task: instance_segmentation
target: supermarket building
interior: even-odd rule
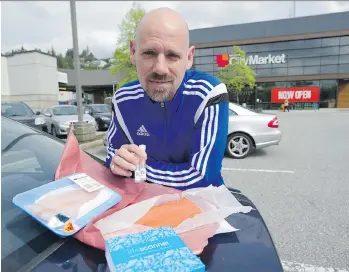
[[[233,59],[238,59],[251,67],[256,72],[256,87],[251,90],[247,89],[237,96],[234,91],[230,92],[230,100],[246,105],[251,108],[274,109],[279,108],[286,98],[297,108],[313,108],[315,104],[323,108],[349,108],[349,12],[328,14],[235,25],[190,30],[190,43],[196,47],[193,68],[205,72],[215,75]],[[35,108],[41,108],[76,99],[75,91],[76,77],[74,70],[66,69],[57,69],[56,58],[43,53],[33,52],[25,52],[8,57],[2,56],[1,61],[2,70],[1,95],[2,101],[23,101]],[[114,88],[118,87],[121,75],[112,75],[110,70],[81,70],[82,95],[86,103],[103,103],[104,97],[112,95]],[[231,54],[234,45],[237,45],[247,53],[244,60]]]
[[[239,96],[239,103],[245,103],[250,107],[259,107],[265,109],[279,108],[287,97],[291,103],[313,107],[313,101],[322,108],[349,108],[349,12],[343,12],[329,14],[268,21],[191,30],[190,35],[191,42],[196,48],[193,68],[216,76],[221,68],[226,66],[234,59],[239,59],[239,56],[232,55],[233,46],[237,45],[246,52],[246,58],[242,60],[253,69],[256,74],[256,87],[252,90],[245,89]],[[231,100],[235,102],[237,96],[230,94]]]

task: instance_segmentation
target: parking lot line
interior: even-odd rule
[[[307,264],[292,262],[286,261],[282,261],[283,269],[284,267],[284,272],[349,272],[349,271],[341,269],[335,268],[326,268],[318,266],[315,266]]]
[[[235,168],[224,168],[223,166],[222,170],[229,171],[234,171],[251,172],[257,172],[274,173],[280,173],[295,174],[295,172],[290,170],[277,170],[259,169],[253,169]]]

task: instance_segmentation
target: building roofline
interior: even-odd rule
[[[202,48],[248,44],[272,42],[281,41],[303,39],[307,39],[323,37],[332,37],[338,35],[349,35],[349,28],[344,26],[349,24],[349,11],[340,12],[291,18],[286,18],[274,20],[237,24],[195,29],[190,30],[190,44],[198,48]]]
[[[11,53],[8,55],[1,53],[1,56],[6,57],[12,57],[16,55],[30,53],[38,53],[44,55],[49,56],[53,58],[57,58],[56,57],[44,52],[34,49],[35,50],[31,50],[20,52]]]
[[[349,16],[349,11],[344,11],[340,12],[335,12],[322,14],[318,14],[303,16],[294,17],[290,18],[284,18],[269,20],[257,21],[245,23],[231,24],[227,25],[223,25],[211,27],[198,28],[190,29],[190,31],[200,30],[217,29],[222,27],[237,26],[242,26],[258,24],[263,23],[272,23],[286,21],[296,21],[297,19],[304,18],[304,19],[311,18],[309,19],[316,17],[316,18],[323,17],[330,17],[334,15],[343,14],[348,14]]]

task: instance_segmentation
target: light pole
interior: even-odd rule
[[[78,120],[79,122],[83,122],[82,101],[81,77],[80,63],[79,52],[78,39],[77,28],[76,9],[75,0],[70,0],[71,24],[72,26],[73,48],[74,56],[74,66],[76,77],[76,84],[75,88],[76,90],[76,95],[78,114]]]
[[[293,10],[292,8],[293,13],[292,14],[294,19],[296,16],[296,0],[291,1],[293,2]]]

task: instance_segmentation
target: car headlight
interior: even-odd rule
[[[38,118],[35,118],[35,125],[43,125],[45,122],[44,118],[40,117],[36,117]]]
[[[58,123],[62,126],[70,126],[70,122],[65,121],[61,121]]]
[[[101,120],[106,121],[110,121],[110,118],[108,117],[101,117],[100,116]]]

